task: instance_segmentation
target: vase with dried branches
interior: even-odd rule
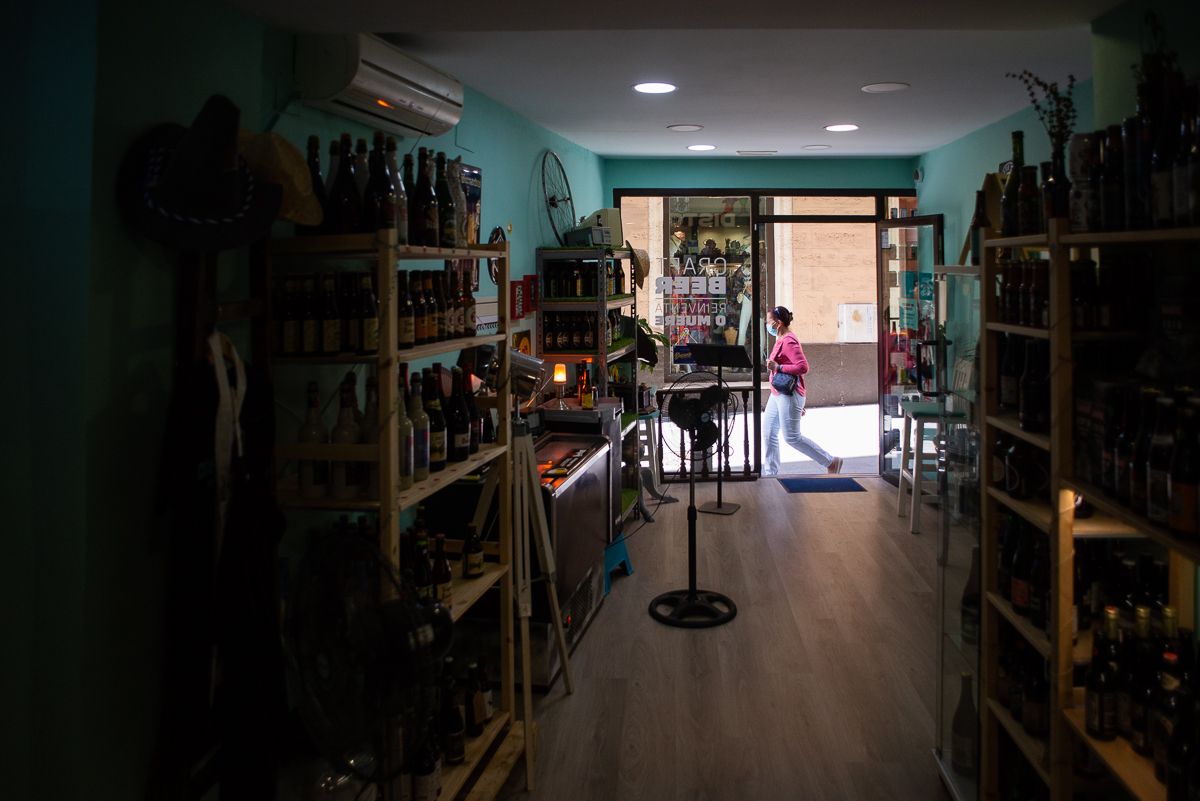
[[[1050,173],[1046,176],[1043,200],[1045,219],[1066,218],[1069,214],[1070,183],[1065,171],[1065,150],[1073,132],[1077,117],[1073,96],[1076,80],[1074,74],[1069,74],[1065,90],[1060,89],[1058,81],[1048,82],[1028,70],[1023,70],[1019,73],[1006,73],[1006,76],[1020,80],[1025,87],[1032,105],[1050,140],[1052,155]]]

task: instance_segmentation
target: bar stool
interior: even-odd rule
[[[904,515],[905,482],[907,481],[911,490],[910,523],[910,533],[919,534],[921,505],[926,462],[930,460],[936,469],[936,453],[927,456],[925,452],[926,428],[930,429],[930,437],[936,444],[940,421],[938,404],[934,402],[902,401],[900,407],[904,420],[901,442],[901,454],[898,487],[897,514]],[[946,412],[944,420],[954,421],[966,419],[965,412]],[[912,459],[912,469],[907,468],[910,455]],[[913,434],[914,423],[916,429],[915,446]]]

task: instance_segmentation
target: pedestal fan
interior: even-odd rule
[[[341,532],[313,538],[297,571],[286,627],[286,651],[303,723],[319,753],[338,770],[368,784],[382,787],[398,775],[402,760],[432,733],[438,672],[453,639],[453,620],[447,607],[420,601],[412,582],[397,576],[374,543],[360,536]]]
[[[688,588],[664,593],[654,598],[649,604],[649,614],[656,620],[667,625],[688,628],[714,627],[731,621],[737,614],[736,606],[730,598],[718,592],[697,588],[696,547],[697,511],[695,496],[697,462],[704,462],[722,443],[717,418],[734,397],[712,372],[697,371],[686,374],[674,383],[668,393],[667,416],[686,435],[687,445],[678,455],[682,464],[689,462],[689,503],[687,511],[688,533]]]

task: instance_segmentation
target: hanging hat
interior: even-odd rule
[[[275,132],[258,133],[242,129],[238,136],[238,149],[258,183],[277,184],[283,193],[277,219],[291,221],[302,225],[316,226],[322,223],[324,213],[320,202],[313,191],[310,171],[304,154],[293,144]]]
[[[149,239],[182,250],[216,251],[241,246],[263,237],[269,230],[282,203],[280,186],[258,181],[238,151],[239,109],[225,96],[211,95],[189,128],[174,124],[161,124],[149,130],[132,145],[122,162],[118,186],[118,201],[130,225]]]
[[[632,252],[631,263],[633,274],[633,279],[638,288],[642,288],[647,275],[650,262],[647,250],[633,247],[627,239],[624,246]]]

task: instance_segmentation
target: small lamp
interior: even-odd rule
[[[562,363],[556,363],[554,367],[553,376],[553,382],[557,387],[558,394],[559,410],[566,410],[567,407],[563,399],[564,386],[567,382],[567,374],[566,365]]]

